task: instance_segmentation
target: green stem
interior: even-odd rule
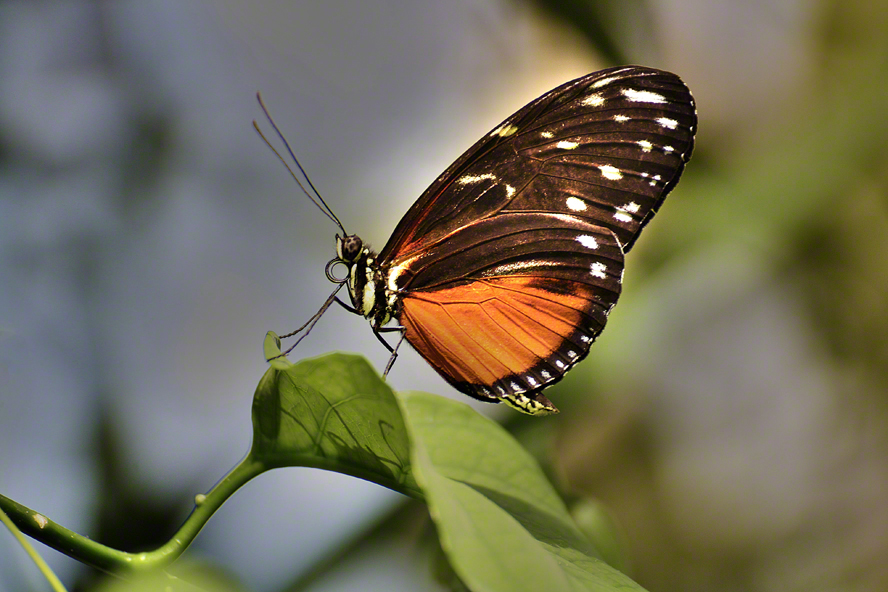
[[[2,509],[0,509],[0,520],[11,532],[47,580],[50,585],[55,592],[66,592],[65,588],[56,575],[23,535],[21,531]]]
[[[195,508],[176,534],[165,544],[154,551],[138,553],[128,553],[110,548],[61,526],[42,515],[0,494],[0,507],[20,530],[35,539],[77,560],[109,573],[123,574],[166,567],[175,561],[191,543],[215,511],[242,485],[268,468],[266,464],[256,460],[251,453],[204,496],[197,496]]]

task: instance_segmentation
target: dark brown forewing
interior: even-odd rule
[[[675,184],[691,154],[696,126],[696,108],[688,89],[675,74],[638,66],[627,66],[605,70],[568,82],[528,104],[476,143],[452,165],[423,194],[403,218],[380,255],[381,261],[395,264],[412,258],[418,253],[472,222],[507,211],[566,212],[612,230],[626,251],[631,248],[644,224],[650,219]]]

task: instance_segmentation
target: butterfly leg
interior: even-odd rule
[[[346,310],[350,312],[358,315],[363,316],[361,312],[360,312],[352,306],[348,304],[336,297],[334,301]]]
[[[324,313],[334,301],[345,307],[353,312],[358,312],[338,299],[337,292],[346,284],[342,283],[333,291],[319,310],[304,324],[296,330],[285,335],[279,336],[281,340],[298,335],[302,333],[293,345],[279,355],[271,359],[274,359],[287,355],[307,336]]]
[[[391,356],[387,364],[382,377],[385,378],[392,367],[398,355],[397,352],[406,335],[406,328],[401,326],[396,327],[390,327],[374,329],[374,334],[387,349],[391,352]],[[400,332],[401,335],[394,348],[385,341],[381,334],[384,332]]]

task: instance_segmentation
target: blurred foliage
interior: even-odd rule
[[[888,27],[888,3],[879,1],[853,3],[829,2],[821,23],[819,77],[845,99],[846,103],[829,105],[847,138],[841,147],[848,150],[852,165],[839,172],[831,193],[831,207],[816,208],[818,216],[798,241],[799,278],[808,297],[812,324],[825,336],[837,361],[859,374],[868,375],[883,398],[888,389],[888,253],[888,111],[888,40],[884,34]]]
[[[148,572],[131,579],[121,579],[111,576],[104,576],[92,590],[99,592],[247,592],[248,589],[217,565],[191,560],[184,560],[176,563],[172,569]]]
[[[843,216],[825,216],[810,227],[798,243],[798,255],[802,263],[797,271],[799,282],[808,298],[808,309],[811,322],[824,336],[837,363],[858,375],[867,376],[882,395],[888,391],[888,293],[888,266],[885,262],[888,245],[888,178],[882,173],[862,180],[861,186],[851,187],[836,200]]]
[[[627,19],[614,19],[618,10],[628,11],[634,14],[644,13],[647,8],[647,2],[629,3],[608,0],[592,2],[585,0],[537,0],[536,4],[549,15],[578,31],[606,61],[614,65],[632,63],[627,57],[627,48],[620,42],[623,31],[615,26]]]

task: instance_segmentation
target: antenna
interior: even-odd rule
[[[264,135],[255,120],[253,120],[253,126],[257,132],[266,144],[274,153],[284,165],[305,195],[332,221],[337,225],[344,235],[347,235],[341,222],[328,205],[313,184],[297,158],[288,142],[281,132],[271,116],[261,96],[261,93],[257,92],[257,99],[264,114],[274,130],[286,148],[288,153],[295,163],[308,185],[314,193],[314,196],[308,191],[290,166]]]

